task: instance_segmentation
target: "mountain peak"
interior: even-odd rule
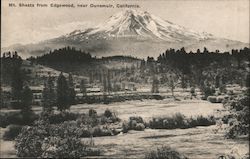
[[[165,41],[174,42],[181,42],[189,40],[202,40],[211,38],[213,35],[202,32],[204,33],[199,33],[178,25],[168,21],[164,20],[145,11],[128,9],[113,15],[109,18],[103,23],[93,28],[90,28],[83,31],[75,31],[70,33],[69,35],[72,36],[80,35],[85,38],[89,39],[89,36],[101,38],[124,37],[135,37],[156,39]]]

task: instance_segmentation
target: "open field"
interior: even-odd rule
[[[117,158],[124,158],[125,156],[129,158],[143,158],[146,152],[150,151],[153,148],[160,147],[161,145],[170,146],[188,157],[192,159],[216,159],[220,154],[237,153],[240,157],[248,152],[248,144],[247,139],[237,140],[237,141],[225,139],[224,136],[224,130],[222,130],[217,133],[214,132],[217,126],[210,126],[208,127],[201,127],[186,129],[165,130],[161,130],[145,129],[145,131],[131,131],[126,134],[116,136],[108,137],[98,137],[94,139],[95,145],[101,146],[105,156]]]
[[[133,158],[143,158],[146,152],[153,148],[160,147],[161,145],[170,146],[190,158],[197,159],[197,158],[206,159],[217,158],[219,154],[232,153],[241,155],[248,152],[248,144],[247,139],[230,140],[224,138],[225,129],[223,128],[218,130],[217,125],[206,127],[200,127],[185,129],[161,130],[145,129],[145,131],[130,131],[125,134],[120,133],[116,136],[96,137],[93,139],[95,144],[101,148],[102,156],[117,158],[122,158],[126,157]],[[90,108],[97,110],[97,113],[103,113],[107,108],[116,112],[119,118],[126,121],[131,116],[140,116],[147,120],[151,119],[152,117],[169,116],[179,112],[187,116],[194,116],[201,115],[205,116],[212,115],[221,115],[219,110],[223,110],[222,104],[213,104],[206,101],[198,100],[189,100],[175,101],[171,99],[167,99],[163,100],[154,100],[132,101],[128,101],[120,103],[112,103],[108,105],[102,104],[94,104],[90,105],[86,104],[81,104],[70,107],[72,112],[83,113],[87,113]],[[1,157],[15,157],[14,142],[10,141],[3,141],[1,136]],[[41,111],[40,107],[33,108],[37,113]],[[83,138],[82,141],[91,140],[88,138]],[[1,129],[1,135],[3,132],[7,129]]]
[[[114,103],[107,105],[103,104],[99,104],[91,105],[84,104],[73,106],[71,107],[71,111],[81,113],[87,113],[90,108],[96,109],[98,114],[99,113],[103,113],[107,108],[116,112],[117,112],[118,117],[122,119],[123,120],[127,120],[131,116],[141,116],[142,118],[147,120],[153,117],[166,116],[174,114],[178,112],[179,112],[187,116],[191,116],[202,115],[206,116],[211,115],[213,114],[215,110],[219,110],[223,109],[222,104],[212,104],[206,101],[196,100],[175,101],[171,99],[166,99],[164,100],[152,100],[134,101],[130,101],[119,103]]]

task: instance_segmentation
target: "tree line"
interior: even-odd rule
[[[46,53],[43,55],[35,57],[32,56],[27,59],[27,60],[41,64],[46,65],[53,65],[51,66],[58,64],[59,61],[62,64],[74,64],[89,63],[95,59],[95,58],[90,55],[90,53],[85,52],[81,50],[77,50],[76,48],[67,46],[69,47],[66,47],[53,50],[50,50],[49,53]]]
[[[248,72],[247,68],[249,67],[250,57],[250,49],[245,47],[245,48],[238,50],[233,50],[230,52],[221,52],[217,49],[215,52],[211,52],[204,48],[203,52],[198,49],[197,52],[186,52],[184,47],[178,50],[173,49],[169,49],[164,53],[160,54],[155,62],[160,64],[158,68],[158,73],[163,73],[172,72],[180,78],[181,86],[185,88],[187,84],[190,86],[194,86],[199,87],[202,89],[207,86],[212,86],[216,88],[222,87],[227,84],[238,84],[245,87]],[[152,58],[146,61],[152,62]]]

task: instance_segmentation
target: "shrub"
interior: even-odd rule
[[[241,135],[249,135],[249,104],[250,100],[249,99],[249,95],[245,94],[247,95],[241,96],[239,96],[231,100],[224,104],[224,107],[228,109],[231,113],[228,120],[229,127],[226,133],[226,137],[229,138],[234,138]]]
[[[108,109],[106,109],[104,113],[104,116],[108,118],[113,116],[113,113]]]
[[[170,148],[171,147],[161,146],[163,147],[158,148],[155,150],[153,150],[149,152],[145,155],[145,159],[187,159],[187,157],[183,155],[182,155],[178,152]]]
[[[214,118],[213,116],[209,117],[198,116],[195,118],[193,117],[187,118],[183,115],[179,113],[176,113],[176,114],[170,117],[165,117],[153,118],[153,119],[149,121],[149,127],[155,129],[168,129],[185,128],[189,128],[199,126],[206,126],[213,125],[216,123]]]
[[[94,129],[93,132],[93,137],[102,136],[112,136],[113,135],[112,131],[106,128],[99,126],[92,128]]]
[[[54,111],[50,112],[43,112],[41,113],[41,117],[47,120],[49,120],[49,123],[52,124],[57,124],[61,123],[65,121],[69,121],[76,120],[80,115],[76,113],[73,113],[65,111],[60,112],[57,114],[54,113]]]
[[[143,120],[142,117],[138,116],[132,116],[134,117],[130,117],[128,123],[126,122],[123,123],[123,132],[127,132],[129,130],[134,130],[143,131],[145,129],[145,125]]]
[[[217,103],[217,99],[216,96],[209,96],[208,95],[207,100],[212,103]]]
[[[213,87],[205,86],[201,88],[201,92],[202,91],[204,96],[201,98],[206,99],[207,99],[208,96],[210,96],[214,95],[215,91],[215,88]]]
[[[136,121],[138,123],[144,123],[142,117],[138,116],[132,116],[134,117],[130,117],[129,120],[130,121]]]
[[[145,128],[144,124],[140,123],[139,123],[135,126],[134,130],[141,131],[143,131]]]
[[[16,125],[31,125],[34,121],[38,119],[38,114],[37,116],[34,112],[30,111],[26,112],[22,111],[18,112],[11,112],[0,114],[0,121],[1,121],[0,125],[1,127],[5,127],[11,124]]]
[[[217,99],[217,103],[223,103],[223,102],[225,98],[221,96],[218,96]]]
[[[122,123],[122,131],[123,133],[127,133],[129,129],[128,121],[127,123],[126,121]]]
[[[218,159],[237,159],[235,157],[230,154],[222,154],[224,155],[220,155],[219,154]]]
[[[3,134],[3,139],[6,140],[14,140],[18,135],[21,131],[22,127],[23,126],[17,125],[9,125],[6,132]]]
[[[112,123],[119,122],[120,120],[116,115],[116,113],[111,111],[112,110],[106,109],[103,115],[100,116],[101,122],[101,124]]]
[[[33,127],[28,126],[23,128],[21,132],[17,137],[16,140],[15,147],[17,154],[18,157],[41,157],[43,153],[42,151],[42,147],[43,143],[47,134],[46,130],[44,129],[43,125],[39,125],[41,126]]]
[[[89,115],[90,117],[94,116],[98,115],[97,114],[96,110],[92,109],[89,109]]]
[[[79,135],[80,129],[77,127],[75,122],[66,122],[59,124],[50,124],[45,121],[41,120],[37,121],[33,127],[27,126],[23,128],[21,132],[16,139],[16,143],[15,146],[18,157],[24,157],[59,158],[78,158],[90,155],[99,155],[101,151],[93,149],[88,143],[81,143]]]
[[[222,103],[224,101],[224,97],[222,96],[217,96],[219,97],[213,96],[208,96],[207,100],[212,103]]]
[[[185,116],[179,113],[174,114],[173,116],[169,117],[164,117],[154,118],[149,122],[149,126],[150,128],[163,129],[170,129],[181,128],[185,128]]]
[[[77,123],[80,125],[87,125],[91,127],[92,127],[96,126],[100,124],[100,118],[99,120],[98,116],[90,116],[83,114],[77,119]]]
[[[86,126],[81,126],[79,132],[79,137],[91,137],[91,133],[89,128]]]
[[[202,117],[204,116],[200,115],[195,118],[197,119],[193,119],[196,121],[196,125],[193,126],[207,126],[216,124],[215,118],[212,116],[206,117]]]
[[[0,116],[0,126],[5,128],[5,127],[9,125],[9,122],[7,118],[7,113],[1,113]],[[10,113],[9,112],[9,114],[10,114]]]
[[[137,116],[132,116],[134,117],[130,117],[128,122],[126,121],[125,120],[122,124],[122,132],[125,133],[126,133],[130,130],[132,130],[143,131],[145,128],[146,127],[144,122],[142,118],[143,117]]]

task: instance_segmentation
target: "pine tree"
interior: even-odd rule
[[[86,84],[85,86],[85,81],[86,80],[82,79],[80,85],[80,92],[84,95],[82,96],[86,96],[87,95]]]
[[[25,112],[29,112],[31,111],[31,107],[33,96],[31,89],[27,86],[25,86],[22,92],[21,99],[22,103],[21,101],[22,105],[22,111]]]
[[[111,80],[110,75],[110,71],[108,71],[107,75],[108,73],[107,78],[107,91],[110,93],[112,90]]]
[[[42,96],[43,96],[43,109],[47,111],[51,111],[52,110],[54,105],[55,105],[55,101],[56,95],[55,93],[53,80],[51,76],[49,76],[47,81],[45,82]]]
[[[56,102],[58,110],[62,111],[66,109],[69,109],[70,108],[69,95],[68,96],[69,92],[69,89],[67,81],[64,75],[61,73],[58,78],[57,83],[57,100]]]
[[[74,84],[72,74],[69,74],[68,79],[69,95],[68,93],[69,97],[69,103],[72,104],[70,105],[75,104],[75,99],[76,93],[74,88]]]
[[[220,86],[220,75],[216,75],[215,78],[215,88],[219,88]]]
[[[159,93],[159,81],[155,76],[153,79],[151,92],[154,93]]]
[[[182,75],[181,78],[181,86],[183,89],[187,88],[187,80],[185,75]]]
[[[21,66],[18,65],[13,68],[13,71],[11,79],[12,80],[11,83],[11,88],[12,100],[15,102],[12,104],[15,104],[14,107],[19,107],[21,102],[23,88],[24,82],[23,75],[21,70]]]
[[[168,80],[168,84],[171,90],[172,95],[175,99],[174,91],[175,87],[178,83],[175,83],[175,79],[171,74]]]
[[[106,93],[107,91],[107,79],[105,73],[103,73],[103,92]]]

